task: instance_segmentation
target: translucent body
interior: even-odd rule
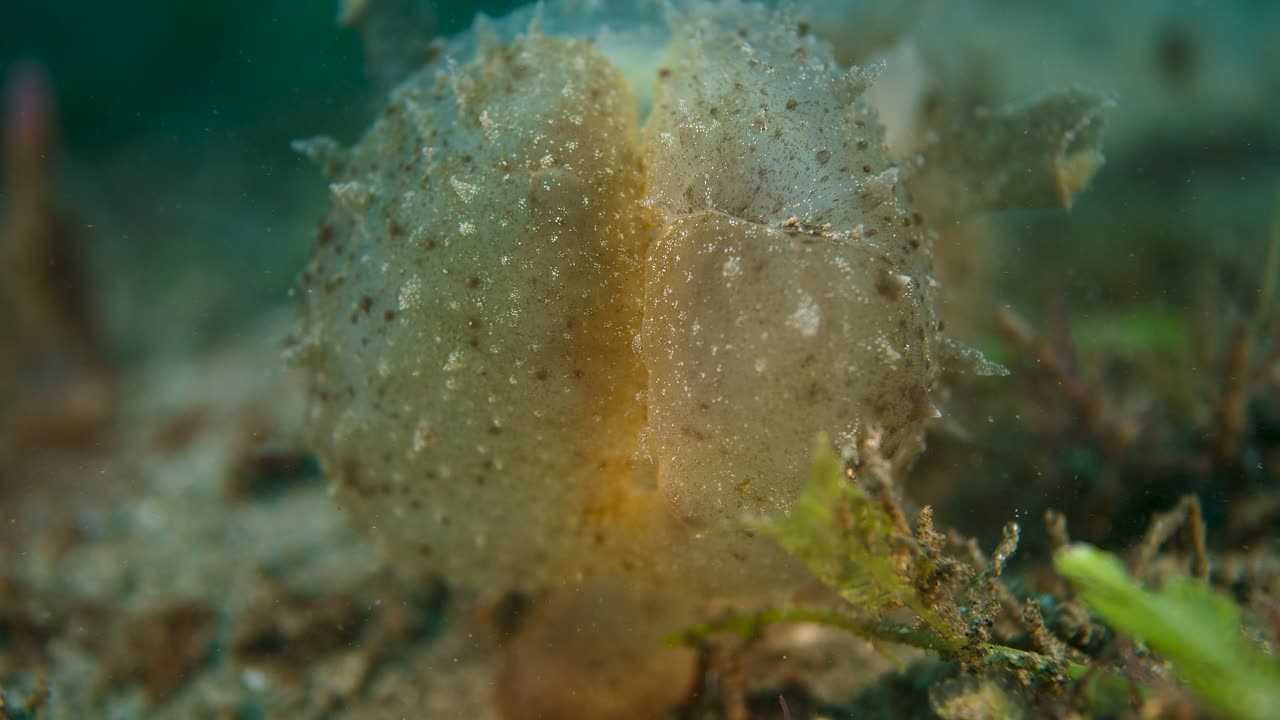
[[[649,378],[649,419],[664,490],[682,517],[698,525],[732,526],[744,515],[786,511],[806,477],[812,439],[819,431],[839,440],[850,454],[860,434],[874,427],[884,432],[884,448],[889,458],[909,461],[921,449],[922,424],[928,414],[937,336],[925,234],[918,214],[911,213],[873,115],[858,98],[869,80],[868,72],[840,70],[822,46],[763,9],[729,5],[708,10],[673,40],[644,135],[650,198],[664,225],[648,256],[643,347]]]
[[[651,719],[685,696],[695,674],[693,653],[660,647],[662,637],[723,609],[777,603],[810,578],[801,564],[751,528],[748,517],[786,513],[807,476],[813,436],[824,431],[852,455],[860,436],[876,428],[887,456],[905,467],[921,448],[937,339],[927,237],[886,154],[876,119],[859,98],[871,74],[838,68],[827,49],[783,15],[735,2],[674,16],[665,54],[628,44],[625,55],[658,70],[652,90],[636,87],[591,43],[530,33],[509,43],[490,25],[476,33],[474,61],[437,63],[400,85],[383,115],[350,152],[322,140],[304,146],[330,173],[334,203],[303,281],[304,315],[297,353],[312,375],[312,439],[342,505],[381,542],[387,560],[406,575],[433,573],[493,595],[514,590],[536,593],[537,601],[506,648],[496,690],[505,717]],[[653,97],[642,134],[634,96]]]
[[[472,65],[421,73],[396,91],[385,114],[336,168],[333,209],[303,283],[307,302],[301,349],[312,372],[315,443],[344,505],[381,540],[393,562],[485,587],[528,589],[580,571],[585,552],[617,534],[609,525],[619,516],[646,517],[630,508],[653,491],[632,459],[645,416],[635,397],[643,391],[644,373],[630,345],[641,321],[644,236],[633,102],[616,73],[596,50],[582,42],[535,36],[509,45],[486,47]]]
[[[543,589],[617,576],[662,600],[666,623],[695,616],[688,608],[722,598],[761,598],[793,588],[804,572],[743,522],[750,516],[786,512],[805,478],[814,434],[825,431],[851,453],[860,435],[876,427],[888,456],[906,466],[920,449],[937,344],[926,235],[884,150],[877,120],[859,98],[871,75],[837,67],[828,49],[780,13],[727,2],[674,18],[642,134],[626,77],[589,43],[531,33],[512,42],[481,37],[472,63],[440,62],[398,87],[386,112],[351,152],[313,145],[333,175],[333,208],[304,281],[306,311],[299,354],[312,370],[314,442],[343,504],[382,541],[392,562],[409,572],[433,572],[493,592]]]

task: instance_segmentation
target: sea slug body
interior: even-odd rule
[[[358,184],[369,189],[368,201],[355,206],[336,196],[305,282],[304,355],[311,370],[315,443],[344,504],[374,532],[396,564],[424,567],[478,586],[531,589],[573,571],[611,513],[623,512],[636,472],[633,443],[644,423],[644,408],[634,401],[644,384],[644,371],[629,344],[640,328],[646,226],[633,100],[605,58],[586,42],[532,35],[515,43],[492,48],[464,67],[431,68],[396,89],[382,117],[336,169],[335,189]]]
[[[1102,163],[1096,143],[1107,98],[1081,91],[934,131],[912,119],[905,134],[949,139],[924,145],[904,162],[892,157],[870,92],[882,68],[841,68],[828,44],[787,12],[734,0],[641,1],[622,8],[562,0],[498,22],[482,19],[390,92],[385,109],[351,150],[325,138],[297,143],[328,175],[333,198],[302,280],[302,324],[292,352],[311,380],[310,434],[338,501],[402,575],[437,575],[493,600],[512,592],[534,598],[517,633],[504,642],[497,691],[504,718],[652,720],[689,693],[696,662],[690,651],[663,647],[660,638],[732,606],[744,610],[784,602],[814,576],[750,521],[789,514],[808,476],[814,437],[824,433],[855,467],[861,442],[873,437],[884,460],[904,471],[923,450],[925,424],[939,415],[931,396],[943,363],[991,373],[1002,369],[941,334],[928,214],[1065,200],[1057,191],[1010,197],[1009,172],[983,177],[983,159],[964,149],[976,142],[1003,168],[1040,167],[1039,187],[1059,189],[1062,167],[1075,168],[1066,201]],[[928,195],[923,215],[910,190]]]
[[[928,271],[929,236],[910,207],[896,167],[886,155],[876,117],[860,97],[874,77],[870,70],[839,68],[820,42],[761,8],[724,5],[707,11],[673,37],[644,134],[648,192],[661,228],[648,256],[643,348],[649,379],[649,417],[664,488],[686,521],[728,527],[745,515],[785,512],[806,476],[811,440],[819,431],[843,440],[849,452],[860,434],[874,427],[884,432],[886,453],[906,464],[918,453],[935,370],[936,323]],[[730,258],[740,271],[728,277],[720,270]]]
[[[826,46],[781,14],[753,5],[726,3],[696,7],[672,24],[642,131],[634,93],[613,63],[593,43],[531,31],[509,42],[483,37],[470,63],[447,60],[420,71],[393,91],[384,114],[350,151],[323,144],[335,202],[305,276],[301,352],[312,378],[314,442],[343,504],[378,537],[392,563],[493,590],[531,590],[580,573],[667,573],[669,563],[651,538],[675,534],[740,533],[743,516],[786,512],[802,482],[813,435],[824,431],[851,452],[860,434],[876,427],[890,456],[907,463],[918,453],[935,373],[936,330],[927,233],[885,151],[877,118],[861,98],[875,72],[838,67]],[[751,561],[701,557],[698,568]]]
[[[806,479],[815,435],[825,433],[853,463],[860,440],[873,434],[894,467],[907,468],[922,449],[941,357],[954,345],[940,335],[930,263],[934,234],[910,198],[908,173],[889,154],[878,117],[865,98],[877,70],[840,67],[829,46],[785,13],[730,0],[672,11],[653,48],[614,34],[594,41],[548,34],[538,18],[519,36],[484,21],[456,47],[474,47],[474,57],[448,53],[395,87],[381,116],[350,150],[324,139],[299,144],[329,175],[334,198],[302,281],[302,321],[294,354],[310,374],[310,436],[341,505],[379,542],[389,563],[406,575],[436,574],[494,597],[513,590],[539,597],[524,630],[506,646],[509,670],[501,684],[508,717],[656,717],[627,698],[645,698],[652,710],[681,697],[694,659],[675,650],[656,651],[660,637],[723,606],[774,603],[811,577],[805,569],[743,520],[788,513]],[[637,86],[635,66],[653,68],[647,85]],[[607,637],[578,632],[589,626],[608,627]],[[572,700],[544,700],[570,688]],[[592,705],[588,687],[606,688]]]

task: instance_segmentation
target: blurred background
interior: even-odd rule
[[[374,110],[359,35],[338,26],[338,2],[271,0],[195,4],[134,0],[111,4],[8,0],[0,11],[0,72],[20,62],[36,62],[47,71],[59,109],[55,164],[59,197],[77,223],[113,354],[128,359],[162,347],[185,347],[235,330],[238,317],[283,298],[307,252],[311,224],[324,212],[324,182],[288,148],[291,140],[325,133],[352,143]],[[946,34],[964,36],[949,57],[932,51],[931,65],[974,101],[996,104],[1026,98],[1040,87],[1074,84],[1119,92],[1105,146],[1110,163],[1064,224],[1061,213],[1023,212],[1001,220],[1014,231],[996,240],[998,301],[1035,304],[1045,281],[1102,305],[1157,302],[1171,290],[1162,280],[1185,270],[1190,256],[1204,249],[1223,260],[1217,268],[1235,274],[1258,258],[1252,250],[1265,227],[1280,158],[1275,96],[1280,96],[1280,51],[1274,40],[1280,9],[1264,0],[1222,4],[1133,0],[1102,11],[1042,8],[1038,3],[914,0],[896,4],[857,2],[849,10],[806,3],[831,16],[832,41],[869,40],[842,53],[845,60],[863,61],[891,48],[894,36],[912,29],[921,47]],[[464,3],[432,3],[440,34],[460,33],[478,11],[497,16],[522,3],[490,0]],[[1049,277],[1019,276],[1053,266]]]
[[[36,63],[47,72],[58,109],[54,164],[58,198],[75,228],[114,357],[131,361],[157,350],[192,350],[235,331],[247,315],[284,300],[309,249],[312,226],[325,210],[326,187],[318,172],[289,149],[292,140],[324,133],[352,143],[374,110],[358,33],[338,25],[338,3],[309,0],[237,0],[215,3],[177,3],[154,0],[131,0],[110,4],[8,0],[0,8],[0,74],[20,63]],[[494,0],[435,7],[441,32],[454,33],[468,26],[475,12],[500,13],[519,3]]]
[[[21,676],[38,698],[33,667],[70,701],[96,709],[98,664],[117,685],[160,683],[149,698],[121,697],[115,717],[141,717],[153,705],[158,717],[298,717],[299,699],[244,670],[269,665],[286,672],[348,650],[346,634],[298,658],[277,636],[297,623],[277,594],[284,587],[358,608],[399,608],[375,582],[377,557],[335,509],[302,439],[303,381],[284,369],[282,338],[292,326],[290,295],[328,202],[327,181],[289,143],[322,134],[350,146],[377,113],[384,82],[369,69],[360,33],[338,22],[362,0],[228,0],[223,2],[3,0],[0,4],[0,76],[4,83],[0,187],[0,590],[0,684]],[[1048,507],[1070,516],[1073,537],[1118,549],[1129,546],[1153,517],[1192,492],[1203,502],[1211,549],[1227,558],[1241,547],[1274,561],[1280,529],[1280,302],[1280,3],[1269,0],[1130,0],[1108,3],[1047,3],[1040,0],[796,0],[813,27],[847,64],[881,60],[921,76],[916,111],[1001,108],[1072,87],[1115,93],[1102,146],[1108,162],[1070,208],[1005,211],[936,225],[947,332],[1014,370],[1008,379],[949,374],[936,396],[945,416],[930,430],[929,449],[905,482],[909,502],[935,506],[939,523],[992,546],[1011,517],[1026,529],[1018,560],[1034,566],[1048,557],[1041,517]],[[477,12],[498,16],[526,2],[430,2],[440,37],[464,32]],[[429,631],[388,615],[420,668],[452,666],[458,654]],[[184,670],[168,672],[181,647],[152,639],[185,634],[193,597],[212,631],[191,646]],[[555,12],[589,27],[624,0],[553,0]],[[112,668],[115,647],[156,661]],[[410,715],[361,715],[360,683],[347,696],[352,718]],[[313,679],[324,698],[333,684],[325,669]],[[235,714],[193,715],[191,708],[236,708]],[[53,659],[54,640],[83,652]],[[1226,572],[1214,582],[1249,591]],[[406,673],[401,684],[418,693],[419,677]],[[467,697],[450,685],[434,697]],[[77,629],[118,627],[120,636]],[[325,617],[299,601],[302,617]],[[405,6],[419,0],[363,0]]]
[[[1017,351],[1001,334],[999,313],[1009,307],[1033,327],[1069,328],[1073,348],[1109,378],[1143,378],[1143,390],[1114,400],[1156,414],[1205,414],[1206,393],[1192,382],[1220,375],[1222,337],[1264,297],[1267,243],[1280,185],[1280,5],[1262,0],[1220,3],[1137,0],[1095,8],[988,0],[828,3],[799,3],[844,62],[918,63],[933,80],[919,102],[996,108],[1033,99],[1050,89],[1080,87],[1116,93],[1103,144],[1108,163],[1071,209],[1008,211],[940,228],[938,268],[946,291],[944,310],[950,333],[1017,369]],[[87,320],[97,328],[98,359],[120,369],[173,354],[194,356],[244,332],[265,309],[284,307],[327,201],[324,178],[289,148],[291,140],[325,134],[351,145],[376,111],[381,90],[366,68],[366,48],[356,30],[338,24],[360,1],[275,0],[193,3],[132,0],[111,4],[8,0],[0,10],[0,72],[11,78],[45,76],[51,104],[43,146],[11,141],[10,157],[29,151],[39,158],[10,165],[1,190],[0,222],[11,221],[21,185],[45,187],[80,275]],[[1089,485],[1075,470],[1063,481],[1061,457],[1029,469],[1023,461],[1026,420],[1016,406],[1000,405],[991,386],[959,383],[948,414],[956,426],[935,434],[935,449],[962,435],[961,460],[942,449],[931,453],[914,483],[934,502],[952,494],[958,473],[984,473],[991,461],[1005,469],[981,483],[985,499],[1004,497],[1007,473],[1041,472],[1060,479],[1029,487],[1036,501],[1016,496],[987,504],[998,517]],[[464,32],[477,12],[499,16],[522,3],[494,0],[471,3],[431,3],[436,34]],[[589,0],[564,0],[556,9],[572,17],[576,5],[607,15],[607,5]],[[999,525],[974,516],[973,533],[994,533]],[[1174,482],[1153,500],[1160,503],[1186,488]],[[985,439],[968,436],[991,418]],[[1085,462],[1085,475],[1102,473],[1101,464]]]

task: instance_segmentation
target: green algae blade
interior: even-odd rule
[[[1280,717],[1280,664],[1240,636],[1240,611],[1228,597],[1185,577],[1174,580],[1158,591],[1145,591],[1131,578],[1119,558],[1087,545],[1076,545],[1055,556],[1055,569],[1071,582],[1089,608],[1114,629],[1143,642],[1170,661],[1181,681],[1226,717],[1247,720]]]
[[[899,550],[893,541],[895,530],[890,515],[854,484],[843,477],[840,460],[834,454],[825,435],[819,435],[810,478],[789,514],[783,517],[762,522],[761,529],[788,551],[804,562],[817,578],[834,589],[855,608],[873,612],[917,604],[914,589],[899,571],[895,560]]]

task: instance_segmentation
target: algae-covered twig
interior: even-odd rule
[[[0,686],[0,720],[37,720],[48,717],[47,710],[49,710],[51,693],[45,682],[39,680],[33,688],[21,695]]]
[[[1052,634],[1046,625],[1039,599],[1029,598],[1024,603],[1022,618],[1023,625],[1026,629],[1033,646],[1040,653],[1059,662],[1065,661],[1069,656],[1068,649],[1061,639]]]
[[[1183,497],[1175,508],[1167,512],[1154,515],[1142,540],[1137,547],[1131,567],[1133,575],[1138,578],[1145,578],[1152,561],[1165,543],[1180,529],[1185,529],[1192,552],[1192,576],[1203,584],[1208,582],[1210,567],[1206,545],[1205,530],[1199,498],[1193,494]]]
[[[1056,552],[1070,546],[1070,539],[1067,528],[1066,518],[1064,514],[1054,509],[1047,509],[1045,513],[1045,519],[1046,531],[1049,537],[1051,551]]]
[[[1026,377],[1031,381],[1043,380],[1059,402],[1071,409],[1081,430],[1096,438],[1109,455],[1116,457],[1133,447],[1140,438],[1141,426],[1135,419],[1118,410],[1109,391],[1097,373],[1087,374],[1080,371],[1077,353],[1064,308],[1057,311],[1059,331],[1050,338],[1037,334],[1026,321],[1009,308],[1002,308],[997,316],[998,328],[1008,343],[1018,348],[1035,362],[1035,370]]]
[[[1280,191],[1279,189],[1258,285],[1257,299],[1250,315],[1235,320],[1221,361],[1213,424],[1210,429],[1212,448],[1218,461],[1225,465],[1235,464],[1248,438],[1248,407],[1250,400],[1266,387],[1280,380],[1280,323],[1274,305],[1277,272],[1280,267]]]
[[[696,645],[719,633],[735,633],[747,638],[756,637],[765,626],[780,623],[810,623],[841,629],[871,642],[900,644],[931,651],[950,659],[956,658],[960,648],[931,629],[892,621],[863,619],[845,610],[798,608],[770,609],[756,613],[728,615],[696,626],[670,638],[671,642]],[[972,669],[995,668],[1030,671],[1038,677],[1079,677],[1086,671],[1083,665],[1064,662],[1050,655],[1023,650],[995,643],[988,643],[974,649],[976,661]]]
[[[1086,667],[1072,661],[1060,643],[1050,642],[1039,609],[1023,610],[1024,622],[1046,652],[1034,652],[992,641],[990,629],[1009,597],[999,579],[1018,542],[1017,524],[1007,524],[1002,542],[982,569],[944,554],[944,537],[933,528],[931,510],[922,511],[914,533],[906,525],[900,508],[881,475],[875,496],[866,493],[852,470],[846,474],[825,439],[819,439],[810,481],[789,516],[760,523],[763,530],[807,564],[818,578],[833,589],[850,605],[843,608],[777,608],[744,615],[730,615],[692,628],[672,640],[696,645],[717,632],[736,632],[750,639],[765,625],[780,622],[811,622],[838,628],[873,642],[896,643],[929,650],[972,669],[1006,669],[1030,681],[1057,681],[1083,674]],[[876,455],[874,442],[861,445],[861,469],[883,468],[884,460]],[[907,622],[888,618],[889,614],[904,607],[915,617]]]

